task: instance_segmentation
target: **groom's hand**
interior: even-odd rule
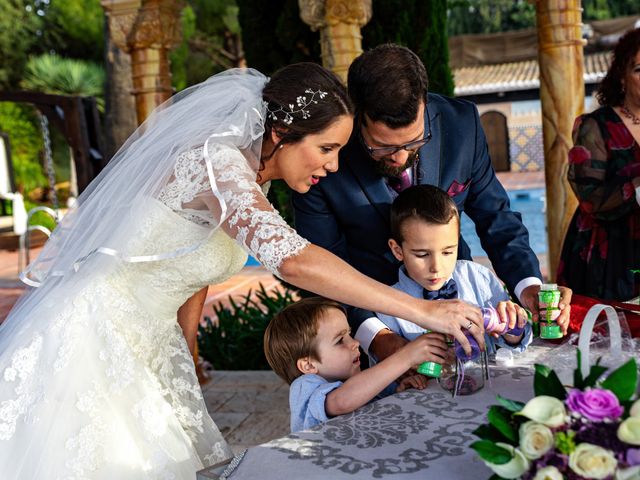
[[[409,342],[408,340],[400,336],[388,329],[383,329],[376,334],[369,347],[369,350],[377,360],[379,363],[397,351]]]
[[[572,290],[566,287],[560,286],[558,288],[561,294],[560,301],[558,307],[561,310],[560,315],[557,319],[558,324],[562,330],[564,335],[566,335],[569,327],[571,307]],[[540,289],[540,285],[531,285],[524,289],[521,294],[521,304],[532,313],[532,322],[539,322],[539,300],[538,293]]]

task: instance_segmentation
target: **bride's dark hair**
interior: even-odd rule
[[[336,75],[319,65],[311,62],[303,62],[286,66],[275,72],[265,86],[262,95],[267,107],[264,138],[269,138],[274,130],[281,139],[274,147],[273,151],[263,156],[263,160],[269,159],[280,145],[300,142],[306,135],[320,132],[326,128],[340,116],[353,113],[353,106],[348,96],[346,88]],[[298,103],[302,99],[302,107]]]

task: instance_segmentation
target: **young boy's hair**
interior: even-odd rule
[[[310,357],[315,360],[320,361],[316,350],[315,339],[317,335],[319,322],[322,317],[329,309],[334,308],[346,314],[343,306],[339,303],[320,297],[308,297],[288,306],[272,318],[265,331],[264,338],[264,352],[267,360],[274,372],[289,384],[302,374],[297,365],[297,360],[306,357]]]
[[[446,225],[455,217],[459,226],[459,216],[456,204],[449,196],[448,194],[439,188],[431,185],[417,185],[407,189],[400,193],[393,203],[391,209],[390,227],[391,237],[400,245],[403,240],[402,229],[403,225],[408,219],[415,218],[420,219],[430,224]]]

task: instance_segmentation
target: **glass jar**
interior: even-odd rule
[[[445,364],[442,367],[441,375],[438,379],[438,382],[443,389],[451,393],[454,397],[457,395],[469,395],[483,388],[488,375],[488,359],[485,351],[480,351],[476,341],[470,333],[464,332],[472,347],[472,354],[467,356],[459,343],[455,341],[452,348],[449,348]]]

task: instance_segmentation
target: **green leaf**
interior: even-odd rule
[[[480,458],[488,462],[498,465],[507,464],[512,458],[511,453],[507,450],[494,444],[493,442],[485,440],[480,440],[471,444],[470,447],[476,451]]]
[[[578,348],[576,352],[577,359],[576,363],[577,367],[574,371],[573,376],[574,381],[573,382],[574,387],[578,389],[582,389],[584,388],[582,372],[580,367],[581,363],[581,352]]]
[[[564,387],[560,381],[556,373],[550,368],[544,365],[539,364],[535,364],[534,385],[534,390],[535,396],[545,395],[554,397],[561,400],[565,400],[567,393]]]
[[[498,475],[499,474],[494,474],[487,480],[506,480],[505,478]]]
[[[517,444],[518,437],[518,433],[511,423],[510,419],[511,415],[509,411],[499,406],[490,406],[488,414],[488,419],[491,425],[495,427],[498,431],[513,443]]]
[[[478,437],[483,440],[488,440],[494,442],[499,442],[508,443],[509,439],[504,436],[498,429],[489,424],[484,424],[476,428],[472,433]]]
[[[606,372],[607,368],[598,364],[591,366],[589,375],[585,378],[581,387],[577,387],[583,389],[589,387],[593,387],[596,383],[599,378]]]
[[[503,396],[497,395],[497,399],[500,405],[511,412],[518,412],[524,408],[524,403],[504,398]]]
[[[635,359],[632,358],[627,362],[611,373],[607,377],[601,384],[602,388],[612,391],[618,398],[622,402],[629,400],[636,390],[637,382],[637,368]]]

